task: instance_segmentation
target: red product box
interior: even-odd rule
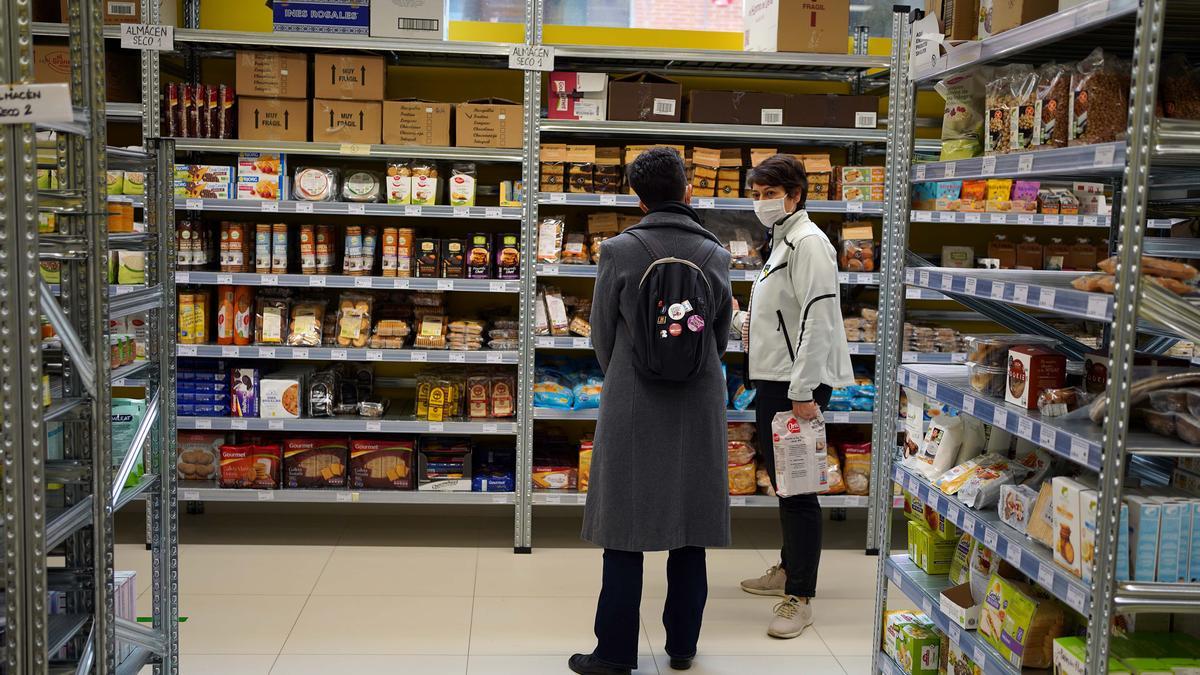
[[[256,445],[248,443],[237,445],[224,445],[220,447],[220,464],[219,487],[227,488],[277,489],[280,484],[280,472],[282,461],[282,448],[278,445]]]
[[[1023,345],[1010,348],[1008,358],[1008,370],[1006,392],[1006,401],[1028,409],[1036,409],[1039,394],[1043,389],[1064,387],[1066,371],[1066,357],[1043,346],[1031,345]]]
[[[561,119],[595,121],[607,120],[608,75],[604,73],[591,73],[555,71],[550,73],[547,88],[547,113],[549,119]]]

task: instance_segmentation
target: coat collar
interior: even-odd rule
[[[786,238],[793,233],[797,233],[805,229],[809,226],[815,226],[808,216],[806,210],[801,208],[777,222],[772,228],[772,241],[776,244]]]
[[[656,212],[645,215],[640,222],[628,229],[640,229],[644,230],[666,228],[681,230],[702,236],[719,245],[721,240],[715,235],[690,218],[681,214],[666,212]]]

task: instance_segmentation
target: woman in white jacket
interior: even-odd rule
[[[747,179],[757,218],[770,230],[769,255],[752,291],[748,320],[742,325],[750,377],[757,391],[755,400],[758,443],[773,484],[776,470],[770,422],[778,412],[789,411],[801,419],[813,419],[828,402],[833,388],[855,383],[842,319],[835,249],[823,232],[810,220],[804,208],[807,195],[807,179],[802,165],[790,155],[777,154],[750,170]],[[779,498],[783,545],[780,564],[770,568],[761,578],[744,580],[740,586],[749,593],[782,596],[767,632],[770,636],[784,639],[798,637],[812,622],[810,598],[814,597],[821,550],[822,513],[815,493]]]

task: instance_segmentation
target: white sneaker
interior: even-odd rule
[[[809,601],[795,596],[788,595],[774,607],[775,618],[771,621],[767,632],[769,636],[782,639],[790,639],[800,636],[806,628],[812,625],[812,609]]]
[[[769,568],[764,575],[757,578],[743,580],[740,584],[742,590],[755,595],[783,597],[785,595],[786,573],[778,564]]]

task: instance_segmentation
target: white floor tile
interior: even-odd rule
[[[183,655],[180,659],[180,675],[211,675],[216,672],[225,675],[268,675],[278,655],[273,653],[268,655],[256,654],[216,655]]]
[[[536,548],[531,554],[513,554],[511,549],[486,548],[480,549],[476,576],[475,593],[477,597],[501,597],[590,598],[594,600],[599,594],[602,565],[602,550],[593,548],[560,549]]]
[[[416,654],[394,655],[360,655],[348,654],[326,655],[299,655],[281,654],[270,671],[271,675],[327,675],[331,673],[347,673],[355,675],[393,675],[400,672],[406,675],[461,675],[466,672],[467,657],[463,655],[422,655]]]
[[[807,675],[842,675],[843,669],[838,660],[831,656],[757,655],[711,655],[702,653],[697,656],[688,674],[693,675],[741,675],[749,672],[755,675],[796,675],[800,673]],[[658,668],[661,673],[675,673],[669,666],[669,658],[664,655],[656,656]]]
[[[874,622],[877,616],[874,599],[831,599],[818,597],[813,600],[814,627],[816,632],[835,656],[859,656],[871,653],[873,642]]]
[[[313,595],[308,601],[282,649],[283,654],[436,654],[466,654],[471,626],[471,599],[450,597],[346,596],[325,596]]]
[[[596,599],[568,597],[552,598],[497,598],[477,597],[474,602],[473,618],[470,636],[470,655],[560,655],[565,658],[574,653],[587,653],[595,646],[594,627]],[[642,638],[644,652],[651,653],[643,633]]]
[[[180,652],[185,655],[196,654],[252,654],[277,653],[282,647],[306,600],[304,596],[265,596],[201,594],[180,596],[180,615],[188,620],[180,625]],[[257,574],[268,575],[271,570],[258,570]]]
[[[561,675],[569,672],[566,664],[570,654],[563,655],[473,655],[469,658],[467,675]],[[639,659],[639,668],[633,671],[634,675],[646,675],[657,674],[661,671],[656,668],[653,657],[649,654],[640,654]]]
[[[311,593],[322,571],[334,550],[332,546],[246,545],[220,544],[192,544],[180,546],[180,579],[181,593],[194,594],[295,595],[306,596]]]
[[[748,597],[744,599],[710,599],[706,606],[698,648],[699,654],[714,655],[769,655],[832,656],[831,652],[815,631],[809,630],[799,637],[791,640],[775,640],[766,635],[766,629],[773,615],[771,611],[778,599]],[[643,622],[655,653],[661,653],[667,636],[660,620],[664,602],[659,599],[646,599],[642,605]]]
[[[839,656],[838,660],[841,664],[847,675],[874,675],[872,672],[872,656]]]
[[[363,595],[378,596],[385,595],[459,597],[470,597],[475,593],[478,549],[469,548],[387,547],[356,547],[338,546],[327,562],[313,590],[314,595],[338,595],[342,596]]]

